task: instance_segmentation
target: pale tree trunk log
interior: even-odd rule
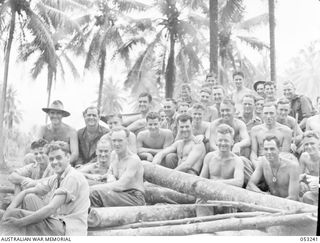
[[[191,217],[195,217],[195,205],[157,205],[153,206],[142,206],[120,207],[91,208],[88,218],[88,227],[110,227],[128,224],[144,221],[156,221],[176,219],[186,218]]]
[[[144,178],[151,183],[172,189],[184,193],[209,200],[218,200],[242,202],[254,204],[262,206],[291,211],[300,210],[305,210],[309,211],[312,210],[316,211],[318,207],[270,195],[265,195],[240,188],[228,185],[196,176],[180,172],[147,162],[142,161],[144,168]]]
[[[238,213],[222,214],[206,216],[201,217],[189,218],[182,219],[168,220],[161,221],[145,222],[131,224],[120,226],[109,228],[107,228],[111,230],[126,229],[131,229],[140,228],[153,227],[171,225],[177,225],[188,224],[192,223],[205,222],[217,220],[233,218],[243,218],[252,217],[271,214],[270,213],[262,212],[242,212]]]
[[[270,49],[270,76],[272,81],[276,82],[276,56],[275,37],[275,0],[268,0],[269,18],[269,29]]]
[[[156,227],[135,229],[115,230],[108,230],[91,232],[91,235],[100,236],[98,235],[111,236],[177,236],[198,234],[219,232],[226,231],[237,231],[249,229],[261,229],[272,226],[282,225],[293,226],[297,224],[302,225],[308,225],[313,230],[315,235],[316,223],[310,219],[310,214],[304,213],[305,214],[283,215],[265,216],[246,218],[236,218],[206,222],[182,225],[168,226],[162,226]],[[306,232],[308,235],[313,233]],[[296,233],[302,233],[297,231],[296,231]]]
[[[145,183],[145,199],[147,204],[149,204],[153,205],[157,203],[161,203],[182,204],[190,204],[195,203],[195,197],[185,194],[180,193],[170,189],[154,185],[149,183]]]
[[[216,75],[217,81],[219,81],[218,61],[219,55],[219,36],[218,15],[219,11],[218,6],[218,0],[209,0],[210,30],[210,72],[214,72]]]

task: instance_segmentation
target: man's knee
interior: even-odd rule
[[[43,206],[44,206],[42,201],[41,203],[41,200],[37,195],[32,193],[33,194],[27,194],[24,198],[22,204],[23,205],[22,208],[31,211],[36,211]]]
[[[305,203],[313,205],[317,205],[318,201],[318,196],[314,193],[310,191],[309,191],[305,193],[304,194],[302,198],[302,201]]]
[[[174,153],[168,153],[170,154],[166,155],[164,160],[163,160],[161,164],[166,167],[169,168],[173,169],[177,167],[178,162],[178,158],[176,154]]]
[[[14,209],[9,209],[5,212],[6,216],[6,218],[12,217],[15,218],[21,218],[23,217],[22,210],[17,208],[12,208]]]

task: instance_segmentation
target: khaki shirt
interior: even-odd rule
[[[88,183],[83,174],[73,168],[69,165],[62,175],[60,179],[55,175],[51,176],[46,180],[36,186],[36,188],[44,194],[52,193],[52,198],[56,195],[66,195],[66,200],[64,204],[57,210],[56,214],[52,216],[64,221],[66,225],[66,235],[79,236],[87,235],[87,224],[88,210],[90,205],[89,194],[89,187]],[[60,187],[58,184],[58,179],[60,182]]]

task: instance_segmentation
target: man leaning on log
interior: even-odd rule
[[[108,179],[106,184],[97,185],[90,187],[90,201],[92,207],[101,207],[124,206],[132,206],[145,205],[144,189],[143,182],[143,167],[138,156],[130,151],[128,147],[129,130],[122,127],[117,127],[112,130],[110,134],[114,151],[111,157],[111,163],[107,175]]]

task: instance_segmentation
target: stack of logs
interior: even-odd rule
[[[144,174],[145,180],[153,184],[146,184],[146,201],[150,203],[160,202],[169,204],[133,207],[91,208],[88,221],[89,229],[88,234],[97,236],[126,235],[154,235],[158,236],[202,234],[206,233],[217,234],[226,231],[256,230],[267,235],[315,235],[317,223],[317,207],[302,203],[268,195],[253,192],[195,176],[169,169],[146,162],[142,162],[144,167]],[[196,208],[205,206],[216,207],[228,207],[241,212],[208,216],[196,217]],[[195,198],[201,198],[207,200],[207,204],[195,204]]]

